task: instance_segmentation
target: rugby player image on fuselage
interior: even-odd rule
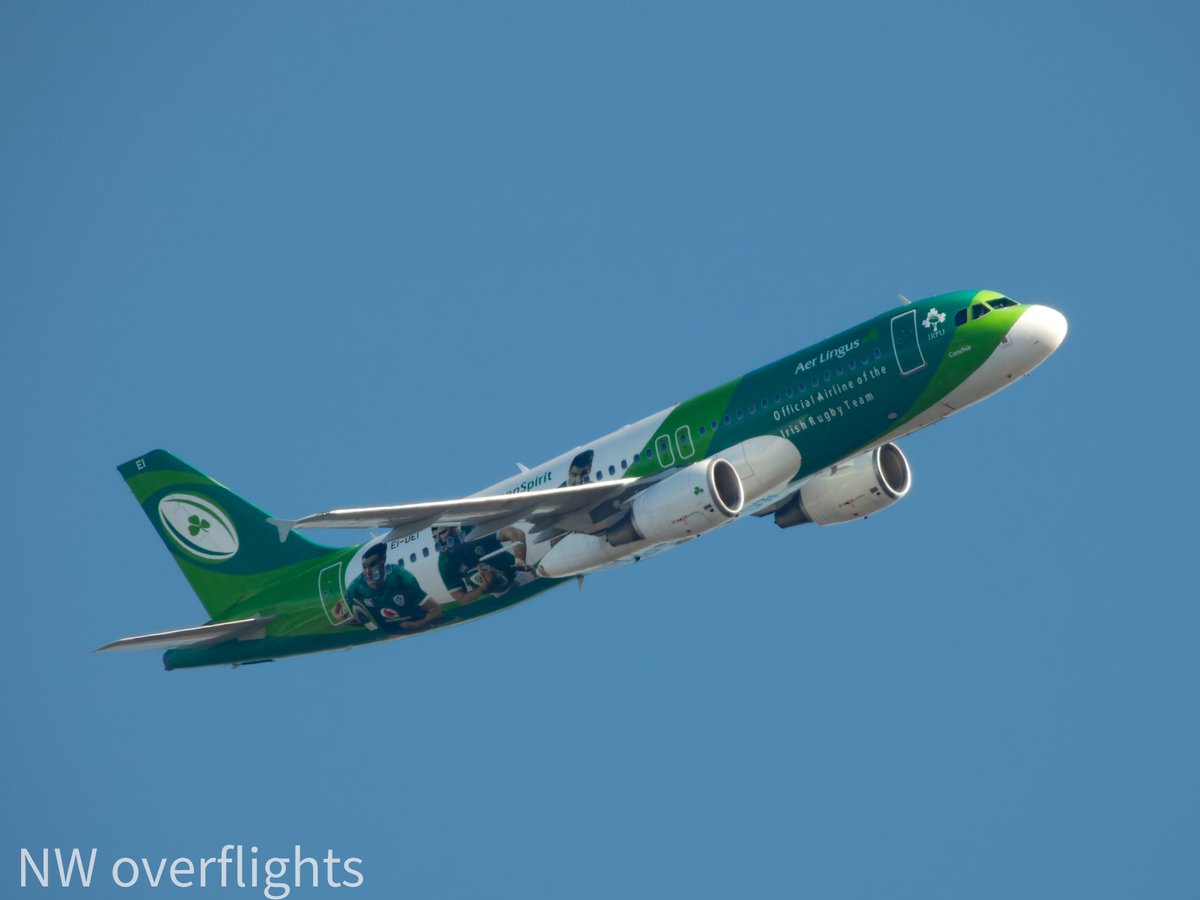
[[[435,547],[439,554],[438,567],[446,589],[460,606],[468,605],[486,595],[496,596],[504,594],[513,587],[527,583],[536,577],[532,567],[526,564],[526,535],[517,527],[508,527],[475,541],[468,540],[459,526],[441,526],[432,528]]]
[[[574,457],[569,465],[567,479],[559,487],[572,487],[591,483],[590,473],[594,459],[594,449],[589,449],[580,452]],[[563,539],[564,535],[559,535],[549,540],[550,547],[554,547]]]
[[[566,481],[559,487],[568,487],[582,485],[590,483],[590,474],[594,457],[594,450],[588,449],[577,454],[572,460],[569,467]]]
[[[421,587],[415,576],[402,567],[386,564],[386,545],[378,543],[369,548],[362,557],[362,573],[353,580],[346,591],[345,599],[334,606],[334,617],[350,619],[371,630],[380,627],[389,632],[415,631],[430,626],[443,617],[441,607]]]

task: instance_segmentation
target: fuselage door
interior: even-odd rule
[[[907,375],[925,367],[926,363],[920,345],[917,329],[917,311],[913,309],[892,317],[891,327],[894,350],[901,375]]]
[[[660,467],[665,468],[674,465],[674,456],[671,438],[670,434],[664,434],[659,437],[655,445],[656,453]]]
[[[345,619],[336,618],[333,611],[336,605],[344,598],[343,591],[342,562],[326,567],[320,570],[318,580],[319,592],[323,608],[331,624],[337,625]]]
[[[689,426],[685,425],[676,430],[676,444],[681,458],[689,458],[694,454]]]

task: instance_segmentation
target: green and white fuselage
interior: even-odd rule
[[[892,442],[995,393],[1042,362],[1063,342],[1066,318],[1046,306],[1021,304],[994,292],[965,290],[905,305],[535,466],[465,499],[331,511],[293,521],[276,520],[165,451],[153,451],[119,468],[210,614],[207,626],[127,639],[105,647],[165,646],[167,668],[246,663],[369,643],[443,627],[507,608],[569,578],[645,558],[748,515],[771,516],[783,527],[810,522],[832,524],[862,518],[904,497],[911,483],[907,462]],[[382,528],[388,533],[358,546],[339,548],[317,545],[298,533],[303,528]],[[409,605],[391,606],[364,589],[364,567],[389,584],[408,584]]]

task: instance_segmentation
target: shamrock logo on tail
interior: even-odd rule
[[[165,535],[185,552],[202,560],[218,562],[231,558],[238,552],[239,544],[236,528],[226,512],[210,499],[200,495],[181,492],[167,494],[158,501],[158,517]]]

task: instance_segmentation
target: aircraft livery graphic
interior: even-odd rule
[[[740,518],[769,516],[781,527],[839,524],[872,515],[906,496],[913,482],[908,462],[894,441],[989,396],[1035,368],[1058,348],[1068,331],[1065,317],[1047,306],[1021,303],[993,291],[962,291],[907,304],[533,467],[469,497],[324,512],[293,520],[275,518],[168,452],[154,449],[118,468],[203,605],[210,620],[199,626],[117,640],[100,650],[158,647],[167,669],[258,662],[418,634],[502,610],[553,586],[604,568],[647,558]],[[300,532],[339,528],[382,530],[380,537],[350,548],[318,544]]]

